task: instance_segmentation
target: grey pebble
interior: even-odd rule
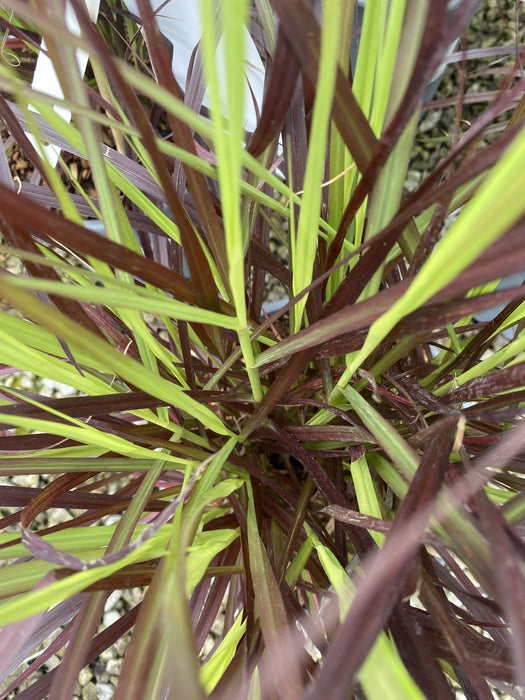
[[[113,686],[107,683],[100,683],[96,686],[98,695],[96,700],[110,700],[113,696],[115,690]]]

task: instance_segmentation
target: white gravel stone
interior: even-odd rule
[[[112,514],[104,517],[103,522],[105,525],[109,525],[117,523],[120,521],[121,517],[120,515]]]
[[[114,645],[114,646],[117,658],[118,657],[123,657],[125,653],[127,646],[128,642],[128,638],[121,638],[117,640],[116,641]]]
[[[65,384],[45,378],[43,378],[42,381],[43,386],[40,392],[44,395],[47,395],[51,397],[56,396],[73,396],[77,394],[77,389]]]
[[[97,700],[111,700],[114,694],[114,690],[115,690],[113,686],[107,683],[100,683],[96,685],[97,693]]]
[[[419,184],[422,178],[422,172],[412,169],[407,172],[405,183],[405,188],[409,193],[415,190]]]
[[[84,686],[82,690],[82,700],[98,700],[97,686],[94,682],[90,682]]]
[[[112,659],[107,662],[106,671],[109,675],[114,676],[119,676],[122,668],[123,659]]]
[[[111,593],[106,602],[105,606],[105,610],[108,611],[112,610],[117,607],[118,604],[122,597],[122,594],[120,590],[117,590]]]
[[[11,483],[18,486],[29,488],[37,488],[39,485],[39,474],[25,474],[23,475],[16,475],[11,478]]]
[[[80,672],[78,678],[79,685],[82,687],[86,686],[93,678],[93,671],[88,667],[84,667]]]
[[[121,615],[115,610],[110,610],[104,614],[103,621],[104,627],[108,627],[112,624],[120,619]]]
[[[72,517],[65,508],[50,508],[46,512],[49,522],[56,524],[63,523],[68,521],[72,519]]]
[[[436,110],[431,110],[427,111],[419,123],[418,128],[420,132],[424,132],[429,131],[435,127],[439,122],[442,116],[443,110],[440,109]]]
[[[100,661],[104,663],[105,665],[110,660],[114,658],[115,658],[115,652],[114,647],[110,647],[101,652],[100,657]]]
[[[47,660],[45,665],[48,671],[49,671],[55,668],[61,663],[61,659],[56,655],[53,655]]]

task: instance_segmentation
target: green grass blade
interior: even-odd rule
[[[405,294],[371,326],[362,349],[350,358],[347,369],[339,383],[339,388],[343,387],[370,354],[402,318],[419,307],[450,282],[496,240],[506,232],[525,212],[525,201],[520,194],[525,186],[525,173],[522,166],[525,156],[525,129],[522,129],[500,160],[493,168],[473,198],[464,208],[460,215],[428,259]]]
[[[168,403],[175,405],[196,418],[204,425],[223,435],[232,434],[214,412],[188,396],[179,388],[172,383],[149,371],[136,361],[118,351],[103,340],[75,323],[53,308],[45,304],[24,290],[14,288],[7,277],[2,277],[0,281],[0,293],[14,308],[18,308],[23,314],[44,326],[66,340],[71,347],[81,349],[104,365],[111,372],[147,392],[166,399]]]
[[[340,0],[323,3],[323,26],[321,42],[321,54],[311,130],[310,139],[296,240],[292,245],[293,281],[293,296],[298,294],[311,283],[317,246],[317,222],[320,210],[322,194],[321,186],[324,178],[328,137],[338,60],[338,48],[332,37],[337,33],[340,11]],[[301,320],[307,299],[306,295],[293,308],[293,327],[297,333],[301,325]]]
[[[247,7],[245,0],[234,0],[220,5],[218,23],[224,54],[224,70],[228,78],[224,86],[216,64],[216,55],[221,56],[215,36],[214,27],[213,5],[207,0],[202,0],[201,5],[204,31],[201,45],[210,98],[214,129],[213,137],[218,164],[217,171],[220,189],[229,271],[228,275],[237,317],[239,339],[255,400],[261,400],[263,395],[262,387],[258,373],[254,368],[254,350],[249,339],[248,318],[245,294],[245,256],[249,245],[241,217],[241,170],[244,134],[243,122],[247,87],[244,72],[244,62],[239,57],[244,57],[246,35],[245,22]],[[224,115],[220,90],[221,84],[226,95],[227,119]]]

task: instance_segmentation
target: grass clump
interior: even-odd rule
[[[6,159],[0,169],[1,255],[21,261],[22,272],[0,275],[0,362],[8,381],[1,386],[0,474],[45,476],[39,487],[1,485],[0,556],[1,661],[5,696],[71,698],[80,670],[132,630],[115,698],[361,698],[452,697],[487,698],[525,686],[523,607],[523,347],[524,292],[520,284],[498,289],[498,281],[525,270],[523,246],[525,132],[522,117],[523,79],[513,72],[471,125],[461,121],[461,94],[457,95],[456,129],[445,155],[410,194],[404,188],[425,90],[455,36],[466,28],[477,2],[463,0],[447,13],[444,3],[367,2],[356,66],[351,66],[354,2],[267,0],[201,3],[197,38],[181,74],[160,31],[170,6],[156,13],[148,3],[103,2],[91,19],[83,3],[72,0],[65,16],[61,3],[33,4],[10,0],[1,12],[7,48],[47,57],[61,89],[41,91],[6,60],[0,68],[0,111],[11,140],[31,164],[32,178],[14,188]],[[144,598],[103,631],[98,630],[106,600],[113,591],[144,586]],[[74,396],[50,397],[16,382],[24,371],[73,388]],[[284,304],[267,317],[265,281],[270,275],[283,287]],[[60,664],[22,689],[25,678],[65,646]],[[69,509],[73,517],[55,526],[41,520],[50,507]],[[499,304],[501,311],[482,323],[475,315]],[[42,650],[43,641],[59,630],[59,638]],[[32,654],[29,670],[19,665]]]

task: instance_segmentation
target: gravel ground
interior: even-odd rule
[[[426,174],[441,158],[454,136],[455,107],[446,104],[446,100],[456,94],[456,86],[464,80],[466,96],[495,91],[500,87],[505,66],[512,65],[513,56],[469,61],[466,67],[452,65],[448,67],[436,97],[438,108],[428,112],[420,122],[417,142],[411,161],[407,181],[407,189],[414,189]],[[484,0],[474,17],[467,38],[462,46],[467,49],[505,45],[513,46],[516,42],[516,5],[524,7],[523,1],[517,3],[513,0]],[[113,696],[127,642],[125,637],[99,657],[94,663],[82,670],[74,697],[84,700],[108,700]],[[107,601],[101,630],[109,625],[127,610],[134,606],[142,599],[143,591],[138,589],[114,592]],[[484,101],[464,104],[460,130],[484,108]],[[8,483],[29,486],[43,486],[37,477],[31,478],[15,477]],[[54,516],[55,522],[69,515],[62,510],[56,509],[48,513],[48,525]],[[48,660],[43,672],[48,671],[59,663],[60,653]],[[64,387],[48,386],[46,391],[55,395],[63,395]],[[279,289],[268,289],[268,299],[274,299],[280,296]],[[32,387],[38,386],[38,379],[27,375],[24,381],[31,383]],[[523,25],[518,27],[518,42],[523,43]],[[6,687],[6,683],[0,686],[0,694]],[[501,122],[505,121],[508,115],[502,115]],[[279,245],[276,241],[276,253],[279,254]],[[2,508],[2,514],[8,514]],[[16,697],[12,694],[5,697]]]
[[[408,172],[408,187],[414,189],[429,171],[433,169],[448,150],[453,139],[461,136],[468,126],[484,109],[489,99],[483,95],[493,93],[499,89],[509,66],[514,64],[516,52],[509,55],[467,60],[466,66],[456,62],[449,64],[433,102],[437,107],[427,112],[420,121],[418,137]],[[525,22],[516,22],[516,5],[525,11],[525,3],[512,0],[484,0],[472,20],[467,36],[461,42],[455,51],[503,46],[516,47],[516,36],[520,45],[524,43]],[[447,103],[456,98],[458,87],[464,82],[465,97],[458,134],[454,136],[455,106]],[[501,124],[486,136],[488,141],[502,128],[509,117],[507,113],[499,116],[497,120]]]

